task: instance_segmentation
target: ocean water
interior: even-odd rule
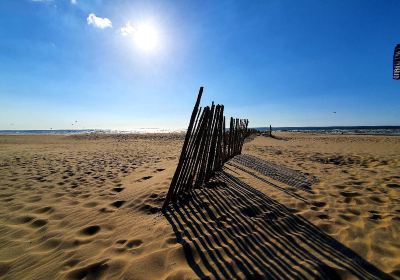
[[[377,135],[400,135],[400,126],[332,126],[330,127],[272,127],[272,131],[277,131],[300,132],[313,133],[330,134],[354,134]],[[269,131],[269,127],[259,127],[258,130],[263,131]]]
[[[274,131],[304,132],[309,133],[334,134],[345,134],[392,135],[400,135],[400,126],[334,126],[330,127],[272,127],[273,132]],[[168,133],[183,132],[187,130],[183,129],[150,128],[149,128],[137,128],[139,129],[127,130],[95,129],[87,129],[65,130],[61,129],[53,130],[0,130],[0,135],[60,135],[83,134],[95,133],[104,134],[120,134],[137,133],[141,134],[146,133]],[[261,131],[269,131],[269,127],[254,127]]]
[[[87,134],[93,133],[104,134],[126,134],[133,133],[137,134],[152,133],[169,133],[182,132],[186,130],[182,129],[176,129],[154,128],[137,128],[139,129],[127,130],[122,130],[100,129],[80,129],[70,130],[72,129],[66,130],[62,129],[46,130],[0,130],[0,135],[66,135]]]
[[[98,130],[63,130],[59,129],[61,130],[0,130],[0,135],[59,135],[78,134],[93,133],[97,131]]]

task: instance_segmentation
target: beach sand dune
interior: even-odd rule
[[[400,138],[381,136],[319,135],[291,133],[282,133],[276,138],[260,136],[245,144],[243,154],[227,163],[223,171],[210,182],[205,190],[197,191],[189,204],[161,216],[160,209],[175,170],[183,140],[182,134],[34,136],[0,136],[0,278],[9,279],[148,279],[249,278],[258,279],[267,275],[277,278],[308,278],[323,277],[377,279],[389,277],[400,278]]]

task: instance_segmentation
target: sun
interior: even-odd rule
[[[135,31],[133,34],[134,38],[134,41],[137,47],[143,51],[148,52],[152,52],[159,48],[159,34],[158,30],[155,25],[148,23],[143,23],[136,26]]]

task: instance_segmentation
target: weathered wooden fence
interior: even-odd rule
[[[230,118],[230,126],[228,132],[225,128],[224,105],[215,105],[207,106],[202,109],[200,103],[203,91],[203,87],[201,87],[193,110],[181,153],[179,161],[163,206],[164,211],[170,203],[174,204],[185,201],[190,195],[192,189],[202,186],[206,182],[214,175],[215,171],[221,170],[224,163],[236,155],[240,154],[245,138],[249,135],[248,124],[248,120]]]

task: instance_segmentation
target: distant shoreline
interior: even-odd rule
[[[108,134],[106,135],[115,134],[143,134],[166,133],[181,133],[187,131],[182,129],[155,129],[151,128],[149,129],[146,128],[142,129],[136,129],[128,131],[119,130],[97,129],[84,129],[68,130],[64,129],[48,130],[0,130],[0,135],[70,135],[91,134]]]
[[[341,134],[348,135],[377,135],[396,136],[400,136],[400,126],[331,126],[329,127],[272,127],[272,132],[300,132],[305,133],[326,134],[343,135]],[[255,129],[262,131],[269,131],[269,127],[259,127]]]
[[[348,135],[371,135],[394,136],[400,136],[400,126],[332,126],[328,127],[272,127],[272,132],[300,132],[305,133],[328,134],[332,134],[339,135],[343,134]],[[0,130],[0,135],[66,135],[89,134],[141,134],[164,133],[184,133],[187,129],[176,129],[154,128],[137,128],[139,129],[125,130],[99,129],[65,129],[43,130]],[[269,131],[269,127],[257,127],[253,128],[262,132]]]

